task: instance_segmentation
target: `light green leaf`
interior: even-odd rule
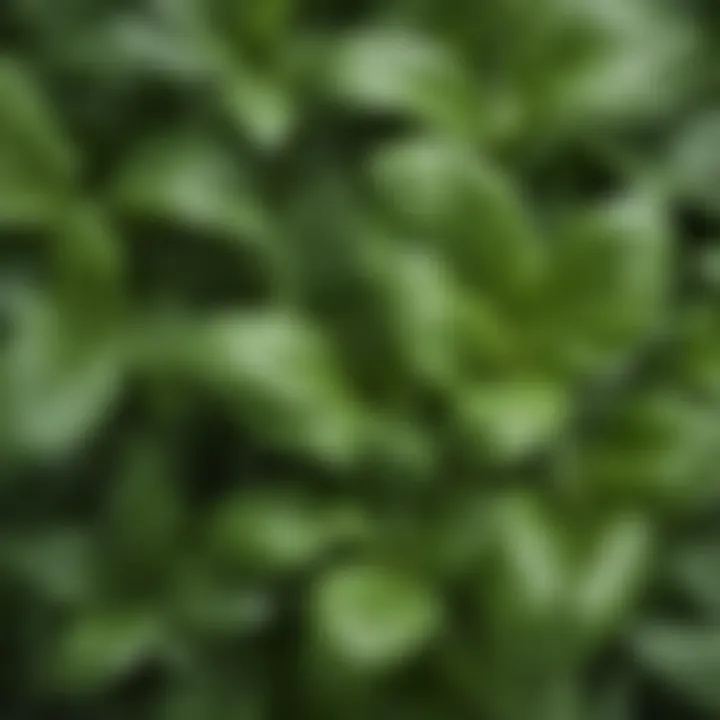
[[[560,234],[555,286],[561,305],[556,312],[570,323],[575,340],[585,339],[594,354],[604,354],[603,349],[626,347],[627,343],[655,337],[662,327],[667,313],[674,256],[674,241],[663,201],[648,190],[641,190],[623,197],[583,209]]]
[[[216,553],[229,564],[239,567],[272,572],[285,572],[300,569],[318,559],[333,542],[333,535],[318,508],[303,498],[281,493],[266,492],[241,495],[230,502],[224,501],[215,518],[211,530],[213,547]]]
[[[388,671],[416,656],[438,631],[441,622],[442,610],[438,599],[430,589],[396,571],[375,565],[356,565],[337,569],[322,578],[315,590],[312,603],[312,620],[316,638],[329,657],[359,671],[368,672]]]
[[[328,86],[334,96],[352,108],[374,112],[388,112],[417,117],[433,127],[453,130],[461,135],[474,133],[480,116],[476,89],[464,74],[463,69],[451,51],[433,39],[402,28],[378,28],[350,34],[339,40],[327,59]]]
[[[463,211],[477,170],[477,165],[466,149],[440,138],[430,137],[420,137],[400,141],[381,149],[372,159],[370,170],[376,186],[388,208],[397,214],[402,221],[409,222],[420,230],[436,233],[454,222]]]
[[[403,140],[387,146],[373,157],[370,171],[385,204],[397,218],[419,232],[440,242],[462,278],[477,288],[490,288],[504,294],[514,296],[531,288],[543,277],[545,261],[544,252],[528,210],[520,194],[509,179],[487,159],[470,147],[441,137],[421,136]]]
[[[227,149],[198,135],[187,134],[182,136],[170,136],[156,140],[139,149],[128,161],[118,178],[113,197],[119,208],[132,216],[177,225],[183,225],[199,230],[251,241],[256,241],[265,237],[267,224],[261,204],[241,181]]]
[[[353,458],[363,439],[364,423],[346,384],[344,376],[323,334],[299,315],[281,310],[267,310],[219,317],[203,326],[189,350],[195,354],[194,376],[226,395],[235,405],[238,414],[260,434],[297,447],[310,449],[322,457],[341,463]]]
[[[495,509],[496,516],[493,521],[497,534],[499,558],[501,565],[502,579],[497,589],[500,594],[500,604],[497,611],[508,617],[512,623],[520,618],[546,622],[555,620],[564,609],[563,604],[570,582],[568,558],[559,531],[537,501],[530,496],[512,495],[499,502]]]
[[[539,100],[546,108],[551,107],[552,119],[558,129],[584,126],[590,123],[624,122],[650,117],[667,109],[683,95],[691,65],[696,39],[694,29],[684,16],[641,0],[609,1],[600,8],[594,3],[584,1],[551,3],[558,12],[552,32],[548,33],[546,66],[541,55],[536,61],[544,71],[544,95]],[[563,33],[568,38],[578,38],[575,45],[583,50],[574,55],[562,55]],[[557,47],[561,52],[552,54]]]
[[[434,251],[411,245],[407,247],[394,247],[388,243],[386,250],[379,259],[377,276],[382,279],[387,295],[387,311],[392,320],[395,334],[401,346],[407,365],[420,377],[442,384],[455,377],[458,369],[457,324],[457,283],[452,272],[442,255]]]
[[[10,349],[6,362],[8,387],[7,406],[10,416],[10,431],[12,439],[20,453],[49,457],[59,457],[80,447],[111,412],[118,397],[124,372],[124,353],[119,341],[113,338],[100,344],[87,346],[73,337],[64,324],[64,318],[48,306],[46,297],[28,308],[17,338]]]
[[[541,380],[527,379],[478,384],[464,388],[457,398],[457,412],[464,432],[469,438],[480,442],[493,458],[502,461],[516,461],[558,440],[571,411],[570,400],[565,389],[552,382]]]
[[[229,117],[243,135],[249,139],[258,147],[265,150],[274,151],[280,148],[289,138],[297,123],[298,110],[296,101],[286,87],[270,78],[266,78],[235,67],[229,76],[222,98]]]
[[[581,631],[595,634],[616,626],[629,609],[646,577],[651,556],[652,534],[649,522],[643,517],[629,515],[611,520],[595,540],[595,547],[589,558],[583,561],[577,588],[575,612],[578,613]]]

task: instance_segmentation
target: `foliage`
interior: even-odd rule
[[[717,77],[720,19],[712,2],[661,0],[394,0],[5,0],[0,9],[0,449],[2,456],[0,494],[0,711],[8,718],[272,719],[567,720],[715,717],[720,710],[720,509],[716,471],[720,434],[720,170]]]

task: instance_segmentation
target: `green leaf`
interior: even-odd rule
[[[478,379],[484,377],[487,370],[504,372],[509,369],[523,364],[525,347],[525,332],[519,323],[513,323],[512,318],[488,295],[470,291],[466,291],[460,295],[456,305],[457,341],[466,378]]]
[[[650,117],[667,110],[683,97],[696,40],[693,25],[682,14],[644,2],[609,0],[600,12],[591,2],[551,3],[552,9],[548,14],[555,22],[548,22],[544,51],[536,55],[530,75],[542,90],[534,99],[547,115],[556,132],[596,124],[629,122]]]
[[[692,704],[709,712],[717,712],[720,708],[720,690],[716,681],[720,674],[720,633],[716,627],[699,627],[676,625],[646,624],[636,633],[635,646],[638,659],[661,680],[670,687],[683,694]]]
[[[0,115],[0,152],[14,154],[21,159],[28,171],[32,173],[38,186],[50,191],[63,191],[77,179],[79,159],[60,126],[55,112],[28,69],[19,62],[7,56],[0,60],[0,95],[3,99]]]
[[[589,367],[593,357],[602,358],[606,350],[623,348],[640,340],[651,340],[659,333],[669,312],[670,284],[674,259],[674,242],[663,202],[648,190],[642,189],[626,196],[580,210],[560,233],[555,278],[553,289],[559,304],[555,312],[569,327],[568,350],[585,342],[586,356],[575,355],[581,366]]]
[[[180,488],[174,480],[173,462],[159,440],[151,437],[143,437],[131,444],[119,464],[119,471],[107,493],[101,540],[112,581],[122,581],[125,585],[136,580],[147,588],[154,588],[172,576],[178,556],[183,547],[183,535],[186,530],[186,506]]]
[[[72,330],[65,326],[65,318],[47,305],[48,299],[43,297],[28,308],[17,337],[9,351],[6,362],[8,389],[6,398],[12,441],[21,454],[39,457],[60,457],[79,449],[109,415],[119,395],[124,371],[123,349],[116,338],[88,345],[72,336]]]
[[[73,695],[99,693],[126,677],[145,662],[156,660],[165,650],[164,627],[153,614],[126,612],[103,612],[85,615],[66,626],[59,640],[55,655],[50,658],[50,678],[52,685],[64,694]]]
[[[429,431],[409,418],[389,413],[368,413],[362,422],[363,438],[360,467],[368,467],[373,474],[379,470],[383,470],[377,479],[382,483],[389,482],[391,478],[397,478],[407,487],[418,487],[427,483],[437,465],[440,448]]]
[[[720,163],[714,150],[720,141],[720,113],[714,110],[693,119],[692,124],[686,128],[672,147],[668,161],[670,174],[674,185],[683,197],[703,209],[715,214],[720,212],[718,197],[720,193]]]
[[[120,79],[157,78],[175,83],[207,80],[212,74],[216,58],[188,32],[184,34],[171,27],[170,23],[164,24],[153,22],[138,14],[126,14],[101,24],[93,34],[78,32],[64,61],[76,73],[80,72],[106,83],[115,83]]]
[[[457,285],[451,269],[440,253],[417,246],[395,247],[388,244],[378,261],[377,277],[383,281],[387,297],[387,311],[393,325],[393,333],[399,343],[408,367],[420,377],[442,384],[455,377],[458,371],[457,324]]]
[[[54,214],[56,207],[56,198],[28,179],[21,177],[15,168],[6,168],[0,167],[0,225],[4,228],[18,228],[43,229]]]
[[[245,720],[264,720],[267,716],[271,698],[265,686],[265,681],[255,662],[251,659],[246,668],[244,662],[239,668],[237,662],[231,669],[220,663],[210,663],[206,662],[191,666],[188,673],[170,682],[167,691],[156,698],[156,712],[151,716],[153,720],[195,720],[200,717],[209,720],[221,720],[228,717],[236,717]]]
[[[672,581],[677,584],[678,591],[693,602],[712,619],[720,617],[720,551],[716,543],[711,540],[704,540],[693,544],[679,552],[672,558],[670,576]]]
[[[432,562],[437,564],[437,570],[442,577],[471,577],[488,557],[493,549],[494,533],[492,523],[492,508],[485,495],[466,492],[452,502],[441,512],[440,517],[426,533],[428,547],[427,552]]]
[[[652,546],[652,528],[645,517],[629,515],[611,520],[595,540],[595,548],[581,568],[576,597],[576,610],[582,631],[593,635],[604,632],[616,626],[630,609],[648,573]]]
[[[571,408],[568,394],[560,385],[544,380],[527,379],[478,384],[463,388],[456,401],[458,417],[463,431],[469,441],[479,440],[488,453],[496,460],[507,462],[519,460],[558,440],[568,419]]]
[[[0,544],[0,565],[13,577],[19,578],[20,582],[46,599],[66,605],[76,606],[87,601],[94,591],[93,556],[90,537],[78,528],[63,527],[59,528],[48,528],[39,533],[26,534],[4,538]]]
[[[315,589],[312,602],[312,622],[316,639],[329,657],[355,670],[372,673],[392,670],[416,656],[439,630],[443,610],[438,599],[430,589],[397,571],[374,565],[351,565],[334,570],[321,579]]]
[[[241,495],[230,502],[224,502],[212,524],[212,544],[216,553],[229,564],[242,568],[281,573],[301,569],[321,557],[334,540],[325,519],[317,507],[301,497],[279,493],[266,492]]]
[[[299,448],[304,447],[331,461],[344,462],[352,459],[364,440],[364,423],[329,344],[320,330],[295,313],[278,310],[265,310],[218,317],[201,328],[195,343],[185,350],[195,355],[194,374],[211,388],[216,388],[232,401],[238,414],[259,434]]]
[[[276,48],[278,43],[286,38],[288,30],[292,27],[291,23],[298,3],[294,0],[248,0],[242,3],[225,3],[225,7],[227,27],[240,46],[250,52],[264,53]]]
[[[447,140],[429,136],[401,140],[385,147],[373,157],[370,171],[376,186],[388,208],[397,215],[400,220],[418,229],[434,234],[450,227],[465,209],[478,168],[472,157],[462,148]]]
[[[234,67],[226,84],[222,99],[230,120],[237,126],[243,136],[251,140],[256,147],[271,151],[278,151],[288,140],[298,123],[298,110],[296,101],[289,90],[279,81],[254,74],[250,71]]]
[[[262,206],[248,187],[244,186],[227,149],[215,142],[199,135],[187,133],[179,136],[170,136],[150,142],[129,157],[117,180],[113,193],[113,199],[119,208],[133,217],[188,227],[226,237],[257,241],[265,237],[267,230],[267,223]]]
[[[387,112],[415,117],[434,127],[472,135],[478,126],[480,117],[477,90],[468,79],[452,51],[432,38],[415,33],[408,29],[385,27],[351,33],[340,39],[329,53],[327,64],[328,87],[332,95],[352,108],[372,112]]]
[[[631,720],[634,714],[634,700],[633,687],[629,678],[621,676],[617,679],[605,684],[606,685],[591,705],[591,709],[588,715],[588,720]]]
[[[564,609],[563,604],[566,598],[570,582],[570,568],[560,532],[538,501],[529,496],[511,495],[497,504],[493,522],[497,537],[501,579],[496,588],[500,595],[499,605],[495,610],[512,625],[517,623],[519,618],[533,622],[547,622],[555,620]]]
[[[715,413],[703,403],[699,403],[673,392],[660,392],[639,400],[633,405],[621,405],[613,418],[614,433],[605,438],[597,438],[595,445],[588,450],[586,461],[588,481],[604,491],[666,501],[680,507],[690,507],[695,497],[702,497],[703,488],[708,488],[708,479],[716,462],[717,432],[713,419]]]
[[[210,578],[202,569],[194,568],[184,576],[174,596],[172,605],[173,613],[181,627],[196,636],[216,640],[223,640],[229,637],[238,638],[253,637],[264,630],[277,618],[279,609],[277,600],[265,589],[244,585],[231,584]]]
[[[83,336],[106,338],[116,330],[125,305],[124,290],[125,266],[122,242],[110,219],[98,205],[81,203],[67,203],[54,218],[54,243],[51,251],[58,304],[62,306],[73,324],[74,331]]]
[[[544,274],[545,256],[530,215],[520,194],[507,177],[486,158],[463,144],[440,137],[420,136],[402,140],[387,146],[372,158],[371,173],[386,205],[404,224],[436,240],[454,263],[460,277],[477,288],[490,288],[504,295],[515,296],[535,286]]]

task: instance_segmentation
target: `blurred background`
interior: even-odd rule
[[[5,0],[0,6],[0,665],[0,715],[8,720],[707,720],[720,713],[720,9],[713,0]]]

